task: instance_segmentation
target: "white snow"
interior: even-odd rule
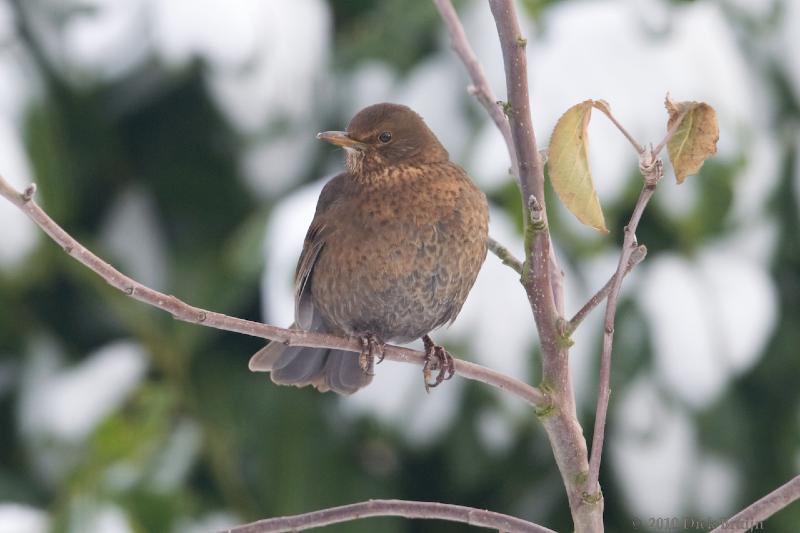
[[[0,270],[10,270],[20,265],[32,250],[36,244],[38,237],[37,229],[32,221],[21,211],[4,198],[0,198]],[[3,148],[2,177],[20,192],[32,181],[30,165],[22,141],[19,130],[0,113],[0,144]]]
[[[761,355],[777,315],[777,299],[772,281],[762,267],[730,253],[711,251],[703,251],[697,265],[675,255],[664,255],[645,265],[646,273],[641,285],[641,305],[652,326],[652,341],[655,348],[656,368],[670,389],[692,405],[698,407],[706,406],[717,398],[731,378],[751,367]]]
[[[637,516],[643,517],[680,516],[686,504],[685,498],[697,445],[695,434],[691,421],[685,413],[673,409],[662,400],[653,381],[648,378],[640,377],[626,389],[624,396],[612,402],[613,419],[618,427],[608,438],[608,450],[614,463],[614,475],[618,477],[625,497]]]
[[[738,472],[738,467],[727,460],[713,455],[706,454],[699,459],[693,474],[695,478],[693,485],[694,505],[706,515],[720,518],[731,515],[736,509],[732,508],[738,494],[741,482]]]
[[[45,533],[50,531],[50,521],[46,512],[27,505],[7,502],[0,502],[0,533]]]
[[[76,84],[93,83],[95,78],[106,79],[116,79],[142,63],[146,58],[150,47],[146,25],[145,6],[143,0],[90,0],[85,3],[88,12],[79,16],[72,16],[66,19],[59,43],[58,55],[63,62],[62,71]]]
[[[98,423],[120,406],[143,377],[147,364],[147,355],[140,345],[130,341],[117,341],[102,347],[71,368],[62,368],[56,347],[36,343],[26,361],[18,414],[18,422],[24,434],[31,436],[49,437],[69,443],[76,443],[84,439]]]

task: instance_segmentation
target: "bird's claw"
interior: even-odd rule
[[[363,336],[359,337],[362,347],[359,357],[359,366],[364,373],[370,376],[374,376],[374,365],[382,362],[385,356],[384,349],[384,343],[377,338],[374,334],[369,333]]]
[[[441,346],[435,344],[427,334],[423,339],[425,350],[425,362],[423,368],[423,376],[426,392],[442,383],[443,381],[451,379],[455,373],[455,366],[453,357]],[[438,373],[431,383],[432,371],[438,369]]]

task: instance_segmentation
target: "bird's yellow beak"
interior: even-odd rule
[[[317,138],[319,139],[335,145],[347,148],[362,148],[364,145],[360,142],[353,139],[345,132],[339,131],[327,131],[325,132],[321,132],[317,134]]]

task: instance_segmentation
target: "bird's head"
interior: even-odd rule
[[[346,166],[351,173],[358,175],[373,172],[380,172],[388,167],[448,161],[449,157],[447,152],[419,115],[405,105],[382,103],[367,107],[357,113],[350,122],[346,131],[330,131],[319,133],[317,138],[345,148],[346,152]]]

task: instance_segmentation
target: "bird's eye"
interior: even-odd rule
[[[390,142],[392,138],[392,134],[387,131],[383,131],[378,137],[379,141],[382,143],[386,143]]]

